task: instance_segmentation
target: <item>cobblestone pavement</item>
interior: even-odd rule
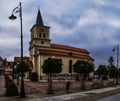
[[[55,93],[50,95],[48,94],[47,93],[48,85],[47,81],[43,80],[38,82],[32,82],[28,80],[25,79],[24,81],[25,85],[24,85],[26,96],[29,98],[45,97],[51,96],[60,95],[66,94],[66,81],[64,80],[57,81],[53,81],[52,86],[54,90]],[[80,90],[80,82],[70,81],[72,82],[70,86],[70,90],[69,93],[79,92]],[[4,96],[5,94],[5,87],[4,76],[0,76],[0,96]],[[90,83],[92,82],[86,82],[87,88],[88,89],[90,89],[92,84]],[[20,91],[20,84],[21,86],[20,81],[19,79],[19,85],[17,85],[17,80],[14,80],[14,82],[15,82],[17,86],[19,91]]]
[[[72,83],[71,85],[69,94],[66,94],[65,85],[66,85],[66,81],[54,81],[53,84],[53,88],[55,93],[53,94],[47,94],[48,83],[42,80],[43,81],[37,82],[30,82],[30,81],[25,79],[25,86],[26,98],[19,98],[19,96],[11,97],[6,97],[4,96],[5,92],[5,87],[4,76],[0,76],[0,101],[96,101],[96,99],[104,98],[105,97],[115,94],[120,93],[120,85],[106,88],[97,89],[86,91],[80,91],[80,82],[71,81]],[[86,84],[85,84],[87,89],[91,89],[91,87],[92,83],[90,82],[86,82]],[[20,85],[16,87],[18,87],[18,89],[20,89]],[[16,80],[13,81],[16,83]]]
[[[5,87],[4,76],[0,76],[0,96],[4,96],[5,94]]]
[[[52,84],[53,89],[55,93],[51,95],[49,95],[47,94],[48,84],[47,82],[35,82],[25,81],[25,90],[26,94],[29,98],[40,97],[53,96],[57,95],[61,95],[66,94],[66,81],[56,81],[55,83],[55,80]],[[79,92],[80,90],[80,82],[78,82],[72,81],[72,84],[70,85],[70,89],[69,93]],[[86,83],[86,85],[91,85],[91,83]],[[19,85],[18,88],[20,88]],[[89,87],[88,88],[89,90]]]

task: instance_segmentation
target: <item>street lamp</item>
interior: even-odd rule
[[[9,18],[9,19],[14,20],[17,18],[13,13],[19,13],[20,20],[21,30],[21,37],[20,35],[21,39],[21,63],[23,60],[23,35],[22,22],[22,10],[21,1],[18,6],[13,9],[12,14]],[[24,77],[23,79],[24,75],[23,76],[24,72],[25,71],[21,71],[21,84],[20,97],[23,98],[25,97],[24,82]]]
[[[118,44],[113,47],[113,51],[117,51],[117,70],[119,67],[119,44]],[[118,73],[116,79],[116,83],[118,86]]]

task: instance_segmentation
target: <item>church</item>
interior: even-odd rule
[[[43,73],[42,66],[44,62],[44,60],[48,59],[49,58],[55,58],[62,59],[62,73],[74,73],[72,69],[72,64],[74,64],[78,59],[82,59],[93,63],[94,61],[94,59],[89,55],[90,53],[85,49],[69,46],[59,44],[51,43],[50,34],[50,28],[49,26],[45,26],[43,22],[42,16],[40,10],[41,9],[38,9],[37,18],[36,17],[36,22],[32,27],[30,31],[31,37],[30,35],[29,52],[30,58],[32,59],[33,65],[32,72],[37,72],[38,74],[39,79],[43,79],[42,78],[44,74]]]

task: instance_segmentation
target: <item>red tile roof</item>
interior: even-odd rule
[[[26,63],[29,67],[29,68],[33,68],[33,64],[31,60],[27,60]]]
[[[21,57],[14,57],[14,62],[20,62],[21,61]],[[25,56],[24,58],[23,56],[23,60],[27,60],[31,58]]]
[[[10,72],[14,71],[12,70],[14,69],[9,66],[6,66],[4,69],[4,71]]]
[[[38,50],[40,51],[40,54],[42,54],[46,55],[44,54],[49,55],[47,54],[52,55],[65,56],[69,56],[68,52],[61,51],[49,50],[43,49]],[[72,57],[74,57],[82,59],[93,60],[91,61],[95,60],[88,55],[84,55],[80,54],[72,53]]]
[[[27,64],[30,68],[33,68],[33,64],[30,58],[31,57],[25,57],[27,56],[23,57],[23,59]],[[14,57],[14,63],[15,61],[18,65],[21,60],[21,57]]]
[[[87,50],[79,48],[68,46],[56,44],[51,44],[51,48],[60,49],[68,50],[77,52],[89,54],[89,52]]]

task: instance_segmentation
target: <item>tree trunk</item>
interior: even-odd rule
[[[85,90],[85,74],[80,75],[82,76],[81,83],[81,90]]]
[[[54,91],[52,87],[52,74],[50,72],[48,79],[48,85],[47,94],[54,94]]]

